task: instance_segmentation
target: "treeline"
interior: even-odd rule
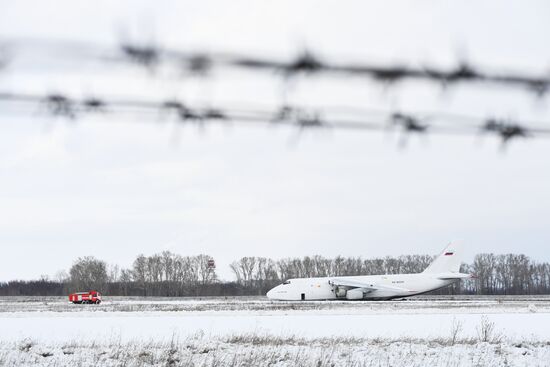
[[[261,257],[244,257],[230,264],[231,269],[235,276],[238,283],[254,294],[261,294],[266,292],[275,285],[280,283],[286,279],[299,278],[337,276],[382,274],[415,273],[423,271],[433,259],[430,255],[408,255],[404,256],[371,259],[363,259],[359,257],[346,257],[326,258],[319,256],[296,258],[288,258],[277,260]]]
[[[463,265],[463,270],[474,274],[478,277],[475,280],[470,286],[473,292],[479,294],[511,294],[515,295],[524,294],[545,294],[550,293],[550,264],[546,262],[542,263],[536,262],[532,260],[527,256],[522,254],[505,254],[501,255],[489,254],[478,254],[474,259],[473,263],[468,265]]]
[[[274,286],[289,278],[408,273],[418,273],[424,270],[434,258],[428,255],[411,255],[370,259],[358,257],[345,257],[327,258],[319,256],[275,260],[263,257],[243,257],[229,265],[235,277],[235,281],[220,281],[217,276],[214,259],[209,255],[183,256],[167,251],[150,256],[138,255],[130,268],[124,269],[92,257],[78,258],[67,273],[63,272],[57,275],[55,281],[44,277],[35,281],[16,281],[0,283],[0,295],[63,295],[75,291],[97,289],[108,295],[133,296],[210,296],[261,295]],[[460,271],[475,274],[476,278],[464,281],[454,286],[436,292],[440,294],[493,294],[500,295],[543,294],[550,293],[550,263],[537,263],[523,254],[477,254],[471,264],[463,264]]]

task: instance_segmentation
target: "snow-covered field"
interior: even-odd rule
[[[274,302],[263,297],[221,298],[110,298],[100,305],[69,305],[65,298],[13,297],[0,298],[0,365],[72,365],[77,361],[77,365],[313,365],[346,365],[407,366],[416,365],[471,366],[477,365],[548,366],[550,359],[550,297],[421,297],[400,301],[370,302]]]

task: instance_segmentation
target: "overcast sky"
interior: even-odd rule
[[[193,127],[180,128],[152,117],[87,117],[74,122],[48,119],[39,109],[15,113],[0,103],[0,280],[27,279],[69,268],[76,257],[90,255],[128,267],[136,256],[168,250],[185,255],[208,253],[216,259],[220,277],[231,280],[228,263],[242,256],[286,257],[319,254],[369,257],[406,254],[436,254],[453,237],[465,240],[465,261],[478,252],[524,253],[540,261],[550,261],[550,139],[515,140],[503,154],[493,138],[429,136],[425,139],[410,139],[405,149],[398,149],[398,135],[377,132],[305,131],[296,143],[294,129],[239,125],[229,128],[212,126],[202,133]],[[423,1],[387,1],[375,4],[362,1],[93,1],[18,1],[0,5],[0,36],[6,40],[20,39],[79,40],[112,47],[124,39],[152,39],[164,46],[186,50],[233,51],[285,59],[307,47],[326,60],[392,62],[454,66],[461,58],[485,67],[538,74],[550,71],[550,50],[547,46],[550,8],[547,1],[473,1],[463,2]],[[10,68],[0,73],[0,89],[41,93],[60,92],[163,99],[177,97],[190,101],[207,101],[213,105],[238,101],[274,105],[280,102],[282,85],[279,76],[218,69],[209,79],[181,78],[168,72],[155,76],[142,70],[85,60],[71,61],[58,52],[49,55],[25,41],[12,49]],[[464,113],[484,117],[489,114],[549,122],[548,97],[539,100],[522,90],[468,85],[443,91],[441,86],[411,82],[388,88],[361,78],[316,77],[299,79],[288,96],[291,102],[315,106],[341,105]]]

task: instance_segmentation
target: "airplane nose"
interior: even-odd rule
[[[280,286],[277,286],[273,288],[266,293],[266,296],[270,299],[274,299],[275,297],[274,298],[275,294],[275,290]]]

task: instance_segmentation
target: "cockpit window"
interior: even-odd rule
[[[290,284],[290,280],[287,280],[282,283],[284,285]]]

